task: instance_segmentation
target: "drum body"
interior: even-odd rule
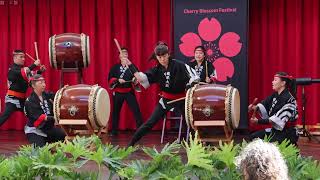
[[[63,34],[55,35],[49,38],[49,54],[50,64],[54,69],[69,68],[82,68],[86,67],[90,64],[90,60],[89,37],[86,35],[82,33],[83,34],[69,33],[65,33]]]
[[[187,91],[186,97],[185,108],[185,118],[188,125],[191,125],[192,128],[195,129],[194,125],[194,121],[225,121],[228,128],[230,129],[234,129],[238,127],[240,118],[240,98],[239,93],[237,89],[229,85],[227,86],[223,85],[211,84],[206,85],[197,85]]]
[[[107,91],[103,88],[97,85],[92,86],[90,85],[79,84],[79,85],[70,86],[66,86],[60,89],[56,94],[54,100],[54,117],[58,122],[62,119],[76,119],[74,120],[84,119],[88,120],[93,128],[96,129],[102,128],[107,126],[110,114],[110,100]]]

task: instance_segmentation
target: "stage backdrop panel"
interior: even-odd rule
[[[210,0],[173,0],[174,30],[174,52],[175,58],[188,62],[194,58],[194,49],[196,46],[203,45],[207,51],[207,58],[213,65],[216,71],[219,84],[230,84],[235,87],[240,91],[241,101],[241,118],[239,128],[248,128],[247,114],[248,96],[247,90],[248,84],[247,62],[248,56],[247,50],[248,14],[248,4],[247,0],[218,0],[214,1]]]

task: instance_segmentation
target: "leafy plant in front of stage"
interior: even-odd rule
[[[123,161],[126,158],[135,151],[136,151],[136,147],[120,148],[118,147],[120,146],[114,146],[110,144],[107,144],[104,148],[103,164],[108,168],[110,172],[109,179],[111,179],[116,173],[116,172],[125,167],[125,165]]]
[[[188,160],[186,166],[186,167],[190,173],[202,179],[205,179],[213,177],[217,175],[217,170],[213,165],[213,161],[211,157],[212,156],[212,152],[209,147],[205,147],[199,139],[198,136],[198,132],[196,132],[194,138],[193,138],[191,132],[190,134],[189,143],[185,141],[183,143],[187,154],[187,158]]]
[[[311,157],[302,157],[299,150],[295,145],[291,144],[289,140],[284,140],[281,144],[276,143],[276,144],[284,158],[285,158],[288,168],[289,174],[292,180],[309,179],[316,180],[320,180],[320,167],[319,162],[314,160],[313,161]]]
[[[242,144],[226,143],[221,143],[216,147],[204,146],[196,133],[193,138],[191,135],[188,143],[184,141],[182,146],[176,142],[170,144],[166,144],[160,151],[155,148],[142,148],[143,151],[151,160],[137,160],[127,161],[126,158],[135,151],[137,147],[122,148],[108,144],[103,144],[99,138],[95,136],[89,137],[77,137],[71,141],[61,142],[48,145],[41,148],[35,148],[29,145],[21,147],[17,154],[8,158],[0,157],[0,179],[52,179],[106,179],[102,175],[102,166],[106,166],[110,171],[109,179],[115,176],[116,172],[122,179],[163,179],[171,180],[194,179],[242,179],[241,173],[236,168],[234,164],[234,159],[247,144],[244,140]],[[289,144],[289,140],[276,145],[285,159],[288,166],[289,174],[292,180],[305,179],[316,179],[320,180],[320,166],[318,162],[310,158],[306,158],[299,155],[299,150],[296,146]],[[81,172],[80,168],[84,169],[84,165],[90,161],[94,161],[98,167],[98,172]],[[186,163],[183,162],[181,153],[185,150],[186,154]]]
[[[220,141],[218,147],[214,147],[211,158],[213,162],[214,166],[214,167],[218,169],[218,178],[216,179],[240,179],[240,174],[236,171],[236,167],[234,163],[234,161],[235,157],[239,154],[240,148],[241,150],[240,145],[234,145],[232,140],[230,143],[223,143]],[[243,143],[243,145],[245,144],[247,143]]]
[[[171,144],[166,144],[162,150],[158,151],[155,147],[151,148],[145,148],[141,149],[151,158],[151,161],[139,160],[132,161],[130,164],[127,164],[127,167],[120,170],[118,172],[119,175],[124,178],[131,179],[139,178],[146,179],[183,179],[184,171],[183,164],[179,155],[181,145],[175,142]]]

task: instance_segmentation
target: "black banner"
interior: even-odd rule
[[[174,54],[175,58],[187,62],[193,59],[194,53],[194,48],[199,45],[203,45],[206,49],[207,53],[207,59],[211,62],[215,68],[218,81],[219,84],[230,84],[238,89],[240,93],[241,103],[241,116],[239,128],[243,129],[248,127],[247,115],[248,95],[248,77],[247,59],[248,55],[247,50],[248,14],[248,0],[173,0],[174,32]]]

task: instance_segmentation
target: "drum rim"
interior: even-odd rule
[[[186,94],[185,109],[185,119],[188,127],[190,127],[191,126],[194,130],[195,128],[193,124],[193,116],[192,112],[193,98],[193,94],[195,90],[198,86],[198,84],[195,85],[195,86],[189,89],[188,90]]]
[[[58,122],[60,121],[60,104],[61,98],[65,89],[69,86],[67,85],[65,85],[65,86],[57,91],[54,98],[54,104],[53,109],[55,121]]]
[[[235,121],[234,117],[232,115],[232,101],[236,92],[239,92],[237,88],[234,87],[229,84],[227,87],[226,93],[225,104],[225,120],[227,124],[227,126],[230,130],[232,129],[236,129],[239,125],[239,120],[237,124],[234,123]]]
[[[229,96],[232,96],[233,89],[234,87],[229,84],[228,84],[226,89],[225,104],[225,121],[227,125],[227,127],[229,130],[233,129],[232,127],[231,110],[231,103],[232,97]]]
[[[96,84],[97,85],[93,85],[90,92],[88,100],[88,117],[91,124],[95,129],[100,128],[102,127],[98,121],[96,116],[96,112],[95,105],[97,94],[99,90],[101,87]]]
[[[89,66],[90,62],[90,43],[89,38],[90,40],[89,36],[86,35],[86,54],[87,52],[86,57],[87,66]]]
[[[86,35],[83,33],[80,34],[81,47],[83,62],[84,67],[88,67],[89,64],[88,59],[88,52],[87,54],[88,50],[87,52],[88,48],[88,44],[87,44],[88,42],[87,35]]]
[[[56,34],[54,35],[53,36],[49,38],[49,50],[50,66],[56,69],[57,69],[56,51],[55,42]]]
[[[234,129],[237,128],[238,128],[240,119],[237,121],[236,121],[235,117],[232,117],[232,124]],[[240,95],[239,90],[236,88],[234,88],[232,95],[232,99],[236,99],[235,98],[237,92],[239,95],[239,105],[240,103]],[[231,104],[231,110],[236,106],[232,106]],[[239,112],[240,114],[240,111]],[[238,123],[235,123],[236,122]]]

